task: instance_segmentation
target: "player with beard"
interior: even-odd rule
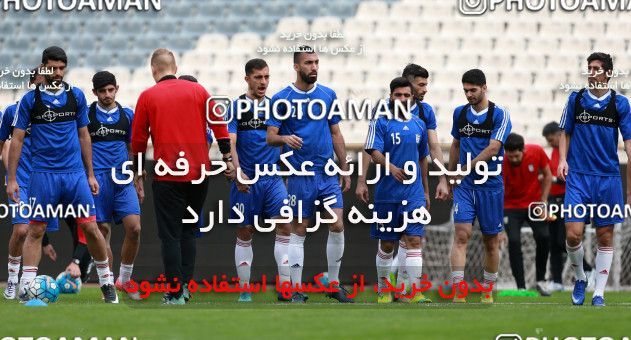
[[[523,137],[515,133],[510,133],[504,145],[503,176],[505,189],[504,198],[504,225],[508,235],[509,257],[511,267],[518,289],[526,289],[525,284],[521,237],[521,228],[525,221],[532,228],[536,246],[536,288],[541,296],[551,296],[546,286],[545,277],[549,251],[549,227],[544,215],[539,219],[534,220],[529,217],[534,211],[532,205],[537,202],[542,203],[547,202],[552,180],[552,175],[549,165],[549,160],[542,147],[532,144],[524,144]],[[539,177],[540,172],[543,176],[540,183]]]
[[[23,274],[20,280],[19,299],[24,302],[27,298],[25,287],[37,276],[37,269],[41,256],[41,240],[46,229],[48,217],[46,211],[61,204],[63,212],[69,205],[77,213],[85,207],[89,207],[88,216],[76,216],[77,223],[85,234],[88,248],[94,260],[105,303],[118,303],[118,298],[110,275],[105,241],[97,226],[93,195],[98,195],[99,186],[93,172],[90,136],[87,127],[89,123],[87,102],[82,91],[63,82],[67,64],[67,57],[65,51],[59,47],[53,46],[43,50],[41,66],[53,69],[52,74],[45,77],[45,86],[39,86],[25,94],[18,104],[9,156],[9,175],[6,194],[17,203],[19,199],[19,187],[16,174],[27,128],[31,128],[32,148],[32,170],[29,187],[29,199],[35,212],[40,208],[43,214],[33,213],[30,218],[29,228],[24,245]]]
[[[280,148],[267,145],[266,136],[265,114],[271,100],[265,95],[269,82],[269,67],[263,59],[251,59],[245,65],[245,80],[248,87],[246,92],[233,102],[230,111],[228,129],[231,140],[231,152],[235,168],[241,174],[236,174],[230,190],[230,206],[239,208],[244,217],[243,222],[236,227],[235,263],[239,279],[239,283],[242,287],[249,284],[253,257],[252,238],[255,230],[254,225],[257,215],[259,225],[263,225],[263,218],[280,218],[281,209],[286,206],[287,190],[281,177],[277,175],[255,175],[255,169],[260,166],[276,167],[280,157]],[[274,247],[274,255],[278,270],[278,278],[280,285],[290,280],[287,254],[290,238],[291,225],[287,223],[277,223]],[[239,297],[240,302],[252,302],[251,292],[242,292]],[[244,184],[241,180],[249,180],[257,176],[257,181],[252,184]],[[238,115],[239,107],[246,108],[246,104],[250,108]],[[278,301],[288,301],[279,291]],[[231,218],[236,218],[235,212],[231,209]]]
[[[502,146],[510,132],[511,125],[508,111],[488,100],[486,78],[480,69],[473,69],[464,73],[462,79],[463,88],[468,104],[457,107],[453,113],[452,141],[448,167],[449,171],[455,171],[457,166],[464,171],[462,175],[454,176],[453,180],[455,185],[453,192],[455,233],[451,252],[452,284],[457,285],[464,279],[467,245],[472,233],[473,220],[477,219],[482,233],[485,252],[483,285],[487,289],[492,288],[497,279],[499,264],[499,234],[503,229],[503,209],[504,191],[502,175],[491,175],[486,179],[474,171],[479,162],[485,162],[489,173],[495,173],[501,165],[501,158],[504,153]],[[489,294],[482,294],[481,303],[493,303],[493,296]],[[455,297],[453,302],[466,302],[464,298]]]
[[[315,172],[315,176],[289,176],[287,180],[287,189],[294,216],[288,251],[291,281],[294,286],[301,285],[304,260],[304,243],[306,236],[306,228],[315,215],[315,201],[329,201],[335,216],[325,213],[325,218],[335,218],[335,222],[328,224],[329,231],[326,249],[329,280],[338,289],[326,295],[344,303],[353,302],[339,283],[339,272],[344,251],[344,236],[342,192],[346,192],[350,187],[350,176],[328,176],[324,170],[325,164],[333,158],[334,153],[340,161],[340,169],[347,170],[345,142],[338,124],[341,119],[339,116],[329,116],[330,110],[337,97],[335,91],[316,82],[319,68],[319,57],[311,47],[301,46],[299,51],[294,53],[294,69],[296,73],[296,81],[274,95],[271,100],[271,108],[276,101],[287,100],[290,104],[278,104],[277,109],[266,122],[267,128],[267,144],[274,146],[282,146],[284,153],[292,149],[294,154],[287,159],[295,169],[301,169],[303,163],[309,161],[313,163],[311,167],[305,166],[306,170]],[[307,299],[307,295],[295,291],[292,297],[293,303],[304,303]],[[324,105],[312,105],[311,115],[307,114],[309,108],[308,101],[319,101]],[[298,215],[302,214],[302,222],[298,222]],[[287,113],[291,113],[288,118],[281,120]],[[299,211],[300,202],[303,208]],[[312,118],[324,116],[320,119]]]

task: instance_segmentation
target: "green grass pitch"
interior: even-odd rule
[[[160,295],[154,294],[146,301],[135,303],[119,292],[120,305],[106,305],[101,300],[99,288],[85,286],[79,295],[61,295],[59,301],[46,307],[24,307],[16,301],[1,300],[0,305],[1,325],[0,338],[25,336],[57,338],[63,336],[69,339],[97,337],[152,339],[251,338],[264,339],[323,338],[350,339],[494,339],[500,333],[517,333],[525,340],[529,335],[538,339],[558,337],[607,336],[620,340],[625,336],[631,337],[631,292],[606,292],[607,307],[598,309],[590,305],[591,293],[583,306],[570,306],[570,292],[556,293],[551,298],[533,297],[496,297],[496,303],[491,306],[479,305],[479,297],[471,296],[467,305],[437,303],[418,305],[401,304],[377,305],[375,294],[367,292],[359,296],[355,305],[342,305],[319,294],[311,294],[306,305],[293,305],[277,302],[272,292],[254,295],[252,303],[237,303],[235,294],[196,294],[187,306],[164,306],[160,304]]]

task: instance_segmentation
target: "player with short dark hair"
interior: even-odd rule
[[[458,163],[462,168],[467,176],[460,175],[452,178],[456,185],[453,190],[455,233],[451,252],[452,284],[457,286],[464,278],[467,245],[471,236],[473,221],[477,218],[482,232],[485,252],[484,261],[484,285],[488,287],[496,283],[499,266],[499,240],[498,235],[503,229],[503,210],[504,192],[502,175],[490,175],[484,182],[484,177],[474,171],[479,162],[486,162],[489,172],[495,172],[501,164],[504,151],[502,146],[511,130],[511,124],[508,111],[488,100],[486,78],[480,69],[473,69],[464,73],[462,77],[463,88],[468,104],[457,107],[454,112],[452,132],[453,140],[450,150],[449,171],[455,171]],[[492,295],[481,294],[481,303],[493,303]],[[464,298],[455,297],[453,302],[465,302]]]
[[[428,136],[428,142],[431,159],[436,159],[442,164],[444,164],[443,155],[436,130],[437,126],[435,114],[431,105],[424,101],[425,96],[428,92],[429,74],[428,70],[421,66],[413,63],[406,65],[402,73],[402,77],[406,78],[412,85],[412,92],[414,97],[411,106],[411,113],[421,118],[426,125]],[[405,269],[406,251],[405,234],[399,244],[399,249],[393,261],[392,275],[397,272],[397,283],[407,285],[407,273]],[[369,194],[366,179],[368,168],[370,164],[370,157],[364,153],[362,160],[362,167],[363,171],[359,174],[356,189],[356,194],[357,198],[365,203],[369,202]],[[446,200],[449,195],[449,188],[446,177],[444,175],[440,177],[436,190],[435,198],[441,200]],[[426,203],[429,210],[430,204],[429,189],[427,192]]]
[[[549,231],[547,221],[530,218],[533,211],[532,207],[533,203],[540,202],[544,206],[548,199],[552,176],[549,166],[549,160],[543,149],[539,145],[531,144],[525,144],[523,136],[511,132],[506,139],[504,145],[503,176],[505,192],[504,197],[504,225],[508,236],[509,258],[512,271],[518,289],[526,289],[524,271],[521,237],[521,227],[525,222],[531,227],[536,244],[536,289],[543,296],[550,296],[545,280],[549,249]]]
[[[597,237],[598,249],[595,261],[595,281],[592,305],[601,307],[605,306],[604,293],[613,257],[613,242],[614,224],[624,222],[623,214],[611,213],[617,209],[624,211],[624,200],[618,155],[618,130],[622,135],[627,156],[631,160],[631,106],[628,98],[609,88],[610,72],[614,70],[611,55],[597,51],[587,58],[588,80],[588,87],[570,94],[560,122],[561,136],[559,143],[559,157],[558,176],[566,181],[565,206],[580,207],[571,209],[565,220],[567,253],[575,273],[575,284],[572,296],[572,303],[579,306],[584,303],[587,280],[583,266],[584,251],[582,243],[585,223],[593,219]],[[609,214],[592,216],[579,212],[582,205],[584,213],[586,204],[608,207]],[[627,171],[627,202],[631,202],[631,171]]]
[[[230,190],[230,206],[239,209],[244,217],[244,222],[236,227],[235,263],[241,287],[249,284],[253,258],[252,241],[255,219],[258,218],[259,225],[263,225],[263,218],[280,218],[281,209],[286,206],[287,190],[280,176],[262,176],[254,183],[249,185],[241,182],[255,178],[256,168],[265,165],[276,167],[280,159],[280,148],[267,145],[266,138],[265,111],[270,105],[266,92],[269,82],[269,67],[263,59],[252,59],[245,64],[245,80],[248,87],[246,93],[240,96],[232,104],[229,115],[231,119],[228,125],[228,130],[231,140],[231,150],[234,166],[240,174],[236,174]],[[276,236],[274,246],[274,257],[277,263],[279,283],[290,282],[287,252],[290,239],[291,223],[277,223],[276,228]],[[239,302],[250,302],[252,298],[250,292],[242,292],[239,297]],[[250,108],[239,117],[237,111],[249,102]],[[278,293],[278,301],[289,301],[282,294]],[[236,218],[235,212],[231,209],[231,218]],[[260,110],[254,110],[257,105]]]
[[[9,175],[6,194],[17,203],[20,191],[16,174],[25,136],[29,126],[31,131],[32,170],[29,187],[29,200],[33,200],[33,210],[42,209],[43,214],[34,213],[30,218],[28,233],[24,245],[24,259],[23,274],[20,280],[19,299],[24,302],[27,298],[25,287],[35,278],[41,254],[41,239],[46,229],[47,221],[46,210],[59,204],[63,207],[71,207],[78,213],[81,207],[89,207],[88,216],[76,216],[77,224],[82,228],[86,238],[89,251],[94,259],[105,303],[118,303],[118,299],[109,270],[105,240],[97,228],[93,196],[99,194],[99,186],[93,172],[90,136],[88,130],[88,108],[83,91],[62,81],[68,64],[65,50],[53,45],[42,52],[42,67],[52,68],[52,74],[45,76],[46,87],[39,86],[25,94],[18,104],[9,156]]]
[[[12,217],[12,231],[8,247],[8,273],[7,284],[4,291],[4,297],[7,299],[15,299],[18,285],[18,278],[22,256],[22,250],[28,229],[28,218],[25,209],[11,209]],[[28,186],[30,175],[32,169],[30,159],[31,159],[30,146],[31,142],[30,135],[30,129],[27,129],[27,133],[24,140],[24,145],[18,166],[17,174],[17,178],[20,189],[20,204],[28,204]],[[8,168],[8,151],[10,147],[10,139],[13,129],[13,122],[19,101],[6,108],[0,121],[0,148],[3,152],[3,162],[6,170]],[[38,67],[31,70],[29,82],[29,87],[34,86],[39,86],[44,80],[44,76],[38,72]],[[43,252],[52,258],[54,251],[46,236],[42,242]],[[50,230],[58,230],[57,219],[50,219]],[[15,206],[15,203],[9,198],[9,206]]]
[[[292,285],[300,285],[302,281],[302,271],[304,263],[304,243],[306,236],[306,229],[315,214],[315,200],[327,201],[336,216],[325,216],[331,218],[335,217],[336,221],[328,225],[329,231],[326,250],[330,284],[339,283],[339,272],[344,249],[343,203],[342,194],[350,188],[350,177],[345,175],[329,177],[324,171],[324,166],[335,154],[338,158],[341,170],[347,170],[345,142],[339,127],[340,117],[335,115],[316,120],[308,116],[308,101],[319,99],[325,105],[313,105],[313,116],[321,116],[324,109],[329,112],[337,96],[333,90],[316,82],[318,76],[319,58],[312,48],[303,46],[300,50],[307,51],[294,53],[294,69],[296,73],[296,81],[274,95],[271,101],[272,108],[276,101],[283,99],[289,101],[291,106],[277,104],[278,114],[267,119],[267,144],[274,146],[283,146],[284,152],[291,148],[294,154],[287,159],[295,169],[300,169],[305,161],[312,161],[314,166],[305,168],[314,171],[315,176],[288,176],[287,187],[294,218],[288,253]],[[352,302],[342,285],[338,285],[340,289],[327,295],[341,302]],[[294,292],[292,302],[301,303],[307,301],[307,296],[299,292]],[[295,112],[302,111],[306,116],[300,117],[294,114],[284,120],[279,120],[278,116],[284,115],[288,110]],[[302,213],[302,222],[298,223],[297,216]],[[299,212],[298,201],[302,203],[302,208]]]
[[[125,236],[122,246],[119,276],[114,285],[120,290],[125,291],[132,300],[140,300],[140,294],[132,289],[130,281],[133,269],[134,260],[138,252],[141,232],[139,199],[132,183],[120,184],[114,182],[114,177],[118,179],[124,178],[122,171],[123,163],[129,161],[131,133],[131,126],[133,119],[133,112],[130,108],[121,106],[116,100],[116,95],[119,89],[115,75],[107,71],[99,71],[92,78],[93,87],[92,92],[97,97],[97,101],[92,103],[89,108],[88,115],[90,122],[87,127],[90,134],[92,143],[93,165],[96,178],[99,184],[100,192],[95,198],[96,220],[99,228],[106,240],[108,252],[110,271],[112,271],[113,257],[110,245],[111,233],[111,223],[122,224],[125,230]]]
[[[384,224],[373,224],[371,228],[371,237],[379,240],[376,262],[378,281],[378,303],[389,303],[393,301],[392,295],[383,291],[388,286],[389,274],[392,264],[395,243],[404,242],[407,250],[404,265],[408,273],[412,285],[418,289],[421,285],[422,263],[422,239],[425,233],[423,224],[416,222],[407,224],[407,214],[411,216],[413,211],[426,206],[427,173],[421,170],[427,168],[427,157],[429,153],[427,139],[427,129],[422,119],[411,113],[408,120],[400,113],[398,117],[389,119],[383,116],[371,121],[364,151],[370,154],[374,163],[379,164],[382,168],[389,167],[390,174],[380,176],[375,188],[375,203],[374,210],[379,218],[385,218],[391,213],[391,222]],[[401,102],[408,103],[413,100],[412,85],[406,77],[399,77],[390,82],[390,103]],[[412,163],[416,171],[415,180],[411,183],[405,183],[407,174],[402,170]],[[421,294],[415,294],[412,298],[406,297],[407,302],[431,302]],[[402,227],[405,222],[406,226],[402,233],[387,229]],[[398,111],[391,104],[388,109],[394,114]],[[389,155],[390,161],[386,164],[384,155]]]

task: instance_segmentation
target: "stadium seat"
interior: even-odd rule
[[[529,88],[532,84],[532,73],[524,71],[518,69],[513,70],[506,70],[502,73],[501,77],[500,84],[504,86],[514,86],[522,88]]]
[[[383,1],[376,1],[373,0],[369,1],[363,1],[359,3],[356,14],[356,18],[361,18],[374,19],[382,17],[384,14],[388,13],[389,8],[387,3]]]
[[[300,32],[308,32],[309,28],[308,22],[305,18],[299,17],[285,17],[280,20],[277,27],[276,31],[279,35],[281,33]]]
[[[545,21],[541,23],[539,34],[542,36],[567,36],[571,35],[572,26],[570,23],[551,21]]]
[[[462,53],[471,54],[484,54],[489,52],[487,51],[493,50],[493,38],[486,35],[473,38],[469,36],[464,36],[462,39],[462,45],[460,49]]]
[[[477,54],[473,54],[466,50],[462,50],[466,53],[453,54],[447,55],[447,68],[454,70],[461,70],[465,71],[468,69],[475,68],[479,67],[479,58]]]
[[[374,21],[366,19],[354,17],[354,18],[347,19],[344,23],[344,28],[343,32],[346,36],[346,34],[356,34],[369,35],[374,32]]]
[[[514,63],[513,68],[514,70],[527,71],[541,71],[545,69],[545,55],[542,53],[537,53],[535,54],[519,54],[515,55]]]
[[[511,51],[520,51],[524,50],[526,41],[525,39],[520,37],[518,38],[513,38],[510,34],[505,34],[502,36],[497,36],[495,43],[495,51],[498,53],[508,53]]]
[[[382,18],[376,22],[376,26],[375,31],[385,35],[386,34],[398,35],[399,34],[410,32],[409,25],[416,23],[403,20],[400,18]],[[420,24],[419,27],[420,30]]]
[[[483,20],[485,21],[476,21],[474,24],[474,31],[473,31],[476,36],[497,37],[502,36],[508,24],[504,21],[489,21]]]
[[[197,42],[197,49],[202,50],[214,52],[214,51],[223,50],[227,49],[229,45],[229,41],[227,36],[223,34],[215,33],[211,33],[209,34],[205,34],[200,37]]]
[[[599,39],[605,35],[605,23],[600,21],[593,21],[583,20],[574,24],[574,30],[573,35],[578,38],[583,40],[592,39]]]
[[[391,5],[389,14],[390,18],[397,19],[409,17],[417,18],[421,16],[423,7],[422,7],[421,3],[396,2]]]
[[[326,17],[320,17],[314,19],[311,25],[310,31],[315,33],[316,32],[321,32],[342,31],[342,27],[343,25],[341,19],[337,17],[328,16]]]
[[[452,17],[455,12],[455,7],[451,2],[437,1],[430,1],[423,4],[422,13],[422,17],[426,19],[439,18],[445,18]]]
[[[525,37],[529,37],[534,35],[538,33],[539,27],[538,22],[526,21],[513,21],[508,23],[507,28],[504,36],[512,38]]]

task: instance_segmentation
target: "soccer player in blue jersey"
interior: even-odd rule
[[[294,216],[288,254],[292,285],[300,285],[302,281],[302,272],[304,260],[304,243],[306,236],[306,229],[315,214],[315,201],[319,199],[321,207],[325,199],[334,212],[336,221],[328,225],[329,231],[326,249],[329,279],[331,283],[339,281],[339,272],[344,249],[344,236],[342,192],[346,192],[350,187],[350,176],[336,176],[330,177],[323,172],[325,164],[336,155],[339,160],[341,170],[347,170],[345,143],[338,124],[341,117],[334,115],[322,114],[323,110],[330,110],[337,97],[333,90],[316,82],[319,68],[319,57],[311,47],[302,46],[300,51],[294,53],[294,68],[297,77],[296,81],[274,95],[271,101],[273,109],[275,101],[286,100],[291,104],[277,105],[277,112],[267,120],[267,144],[274,146],[283,146],[283,152],[293,150],[293,155],[287,159],[295,169],[300,169],[304,161],[313,161],[313,166],[305,169],[315,172],[315,176],[290,176],[287,180],[287,189]],[[342,285],[338,285],[339,289],[326,295],[341,302],[352,302]],[[292,297],[292,302],[305,302],[308,296],[296,291]],[[308,115],[308,102],[316,100],[325,105],[312,105],[312,114]],[[286,114],[291,109],[289,117],[283,120],[278,119]],[[298,223],[299,212],[302,216],[302,222]],[[299,201],[303,208],[298,212]],[[320,119],[311,119],[311,118],[325,116]]]
[[[96,212],[96,220],[99,228],[106,240],[107,246],[110,270],[112,266],[113,256],[110,245],[111,231],[111,223],[122,224],[125,230],[125,236],[121,251],[121,261],[118,279],[114,283],[119,290],[125,291],[132,300],[140,300],[140,294],[136,291],[130,289],[130,281],[133,269],[133,264],[139,248],[141,226],[139,200],[133,184],[118,184],[114,182],[113,175],[118,179],[123,179],[122,169],[123,163],[129,160],[130,151],[131,126],[133,118],[133,112],[130,108],[121,106],[115,99],[119,88],[115,75],[107,71],[100,71],[93,75],[93,94],[97,97],[97,101],[91,104],[88,111],[89,123],[87,127],[91,137],[94,173],[99,185],[99,194],[94,197]],[[114,175],[112,169],[116,169]]]
[[[286,205],[283,201],[287,199],[287,191],[281,176],[262,176],[252,185],[243,184],[239,179],[248,180],[255,178],[255,170],[257,166],[277,166],[280,156],[280,148],[267,145],[266,140],[265,110],[255,111],[253,107],[269,108],[269,98],[265,95],[269,82],[269,67],[263,59],[252,59],[245,64],[245,80],[248,86],[247,92],[234,101],[231,107],[230,120],[228,127],[232,145],[231,152],[235,169],[240,169],[241,174],[231,184],[230,196],[231,218],[237,217],[232,209],[235,205],[245,217],[243,223],[237,226],[236,234],[235,261],[240,286],[249,284],[253,259],[252,238],[254,231],[254,217],[258,216],[260,226],[264,225],[263,218],[277,218],[281,216],[281,209]],[[276,235],[274,247],[274,256],[277,264],[279,283],[290,281],[287,253],[290,239],[291,223],[277,223],[276,228]],[[239,302],[251,302],[251,293],[244,292],[239,295]],[[278,300],[288,301],[278,292]],[[250,107],[245,113],[245,108],[248,102]],[[241,111],[240,117],[236,112]]]
[[[63,82],[67,61],[66,52],[59,47],[53,46],[44,50],[42,56],[42,66],[53,70],[52,74],[45,76],[46,87],[41,86],[25,94],[18,104],[9,156],[9,174],[6,194],[17,203],[19,199],[19,187],[16,174],[27,128],[31,128],[32,171],[29,186],[29,200],[34,212],[30,218],[28,231],[23,250],[23,274],[20,280],[19,297],[22,302],[27,299],[25,288],[36,276],[41,254],[41,240],[47,225],[46,210],[55,209],[61,204],[61,208],[67,212],[70,205],[76,213],[88,207],[90,216],[76,216],[77,222],[85,234],[89,251],[94,259],[105,303],[118,303],[118,299],[109,270],[105,241],[96,224],[93,195],[98,194],[98,183],[93,173],[90,137],[87,127],[88,123],[88,109],[85,97],[82,91]]]
[[[604,293],[613,257],[613,238],[614,224],[624,222],[622,214],[614,214],[613,209],[624,211],[624,200],[617,152],[618,148],[618,129],[622,135],[627,156],[631,161],[631,108],[628,98],[609,89],[608,85],[613,69],[613,61],[609,54],[598,52],[591,54],[587,59],[589,87],[570,94],[561,118],[560,127],[562,131],[559,146],[559,163],[557,175],[566,182],[566,191],[564,204],[566,209],[571,207],[569,216],[565,217],[566,237],[566,249],[575,274],[575,284],[572,296],[572,303],[579,306],[584,303],[587,280],[583,267],[584,250],[582,243],[585,223],[593,219],[597,237],[598,247],[595,263],[595,281],[592,306],[605,306]],[[610,214],[590,216],[589,211],[585,210],[588,203],[608,207]],[[627,171],[627,203],[631,201],[631,171]],[[595,213],[602,209],[594,209]]]
[[[427,127],[428,137],[428,142],[431,158],[436,159],[442,164],[444,164],[443,155],[436,131],[437,127],[436,119],[434,111],[431,105],[424,101],[426,95],[428,91],[429,75],[428,70],[421,66],[413,63],[406,65],[401,76],[408,79],[412,85],[413,100],[411,104],[411,108],[412,114],[421,118]],[[405,269],[406,253],[405,234],[399,244],[397,255],[394,258],[391,273],[397,273],[397,283],[407,285],[407,273]],[[367,204],[369,200],[369,193],[366,181],[366,176],[370,162],[370,157],[364,153],[362,160],[362,172],[358,177],[356,189],[356,195],[359,200]],[[441,176],[436,189],[435,199],[446,200],[449,194],[449,187],[445,176]],[[430,209],[429,192],[426,198],[427,209]]]
[[[411,282],[417,289],[421,289],[422,259],[421,241],[424,236],[424,224],[417,222],[407,223],[407,215],[411,220],[413,211],[426,206],[427,173],[420,170],[427,167],[427,157],[429,153],[427,139],[427,128],[422,119],[416,115],[410,114],[410,119],[405,119],[402,113],[398,111],[399,117],[388,118],[383,116],[371,121],[365,147],[366,152],[370,154],[374,163],[390,169],[390,174],[386,176],[382,173],[375,187],[374,209],[378,218],[385,218],[391,213],[391,221],[384,224],[374,224],[371,229],[371,237],[380,240],[376,260],[378,279],[378,303],[389,303],[394,300],[389,290],[386,294],[382,289],[386,288],[392,262],[395,243],[401,240],[407,245],[405,264]],[[407,78],[399,77],[390,82],[390,115],[398,114],[393,107],[394,101],[407,102],[412,101],[412,85]],[[416,171],[415,180],[411,183],[403,183],[408,177],[403,170],[411,161]],[[410,302],[426,302],[427,298],[417,293]],[[401,228],[405,221],[407,227],[401,232],[390,231],[389,228]],[[389,155],[390,161],[387,165],[385,155]]]
[[[480,69],[473,69],[464,73],[462,77],[463,88],[468,104],[459,106],[454,110],[452,131],[453,141],[451,146],[448,169],[453,172],[458,164],[465,172],[461,175],[455,176],[454,180],[462,180],[453,188],[455,233],[451,253],[452,281],[454,287],[464,279],[467,244],[471,236],[473,221],[477,218],[482,232],[485,251],[483,284],[488,287],[496,282],[499,265],[499,234],[503,229],[504,188],[502,174],[490,175],[485,182],[477,184],[473,181],[484,179],[475,170],[485,162],[489,172],[495,172],[501,165],[504,151],[502,146],[511,130],[511,124],[508,111],[488,100],[486,78]],[[481,303],[492,303],[493,299],[491,294],[482,294]],[[455,297],[453,302],[465,302],[464,298]],[[472,162],[466,161],[469,155]]]
[[[22,250],[28,229],[28,212],[23,209],[21,214],[19,209],[12,209],[12,223],[13,227],[8,248],[8,272],[7,285],[4,291],[4,297],[7,299],[14,299],[16,295],[18,283],[18,278],[22,256]],[[30,129],[28,129],[24,139],[24,144],[18,165],[17,174],[17,181],[20,188],[20,203],[26,205],[28,204],[28,184],[31,171],[30,136]],[[10,138],[13,131],[13,123],[18,103],[14,103],[6,108],[1,120],[0,121],[0,151],[10,147]],[[44,76],[40,74],[34,68],[29,83],[30,86],[37,86],[44,81]],[[51,219],[49,229],[54,230],[58,229],[58,219]],[[4,153],[3,162],[6,170],[8,168],[8,150]],[[49,244],[43,248],[44,253],[48,253],[53,246]],[[9,204],[15,206],[15,203],[9,198]]]

